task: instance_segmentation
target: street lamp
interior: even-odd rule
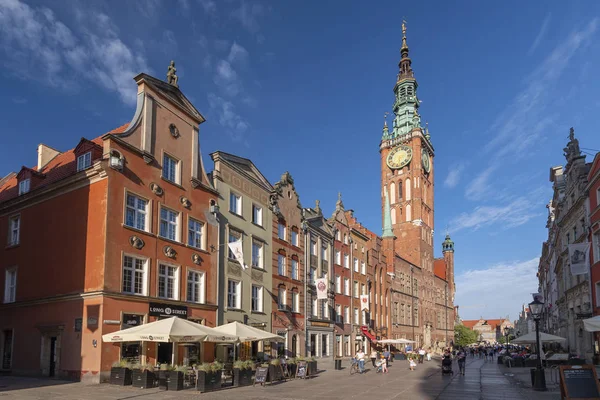
[[[533,302],[529,303],[529,308],[533,317],[535,322],[536,334],[537,360],[537,365],[535,370],[534,381],[534,385],[533,389],[537,391],[546,391],[545,375],[544,370],[542,365],[541,354],[540,338],[539,333],[539,322],[542,315],[544,303],[539,301],[537,298]]]
[[[508,347],[509,341],[510,327],[506,326],[504,328],[504,334],[506,341],[506,346],[507,356],[509,353]]]

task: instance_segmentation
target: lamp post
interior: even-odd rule
[[[533,302],[529,303],[529,308],[534,319],[535,323],[536,333],[537,360],[537,365],[535,370],[534,381],[533,389],[537,391],[546,391],[545,375],[544,370],[542,365],[541,354],[540,338],[539,333],[539,322],[542,315],[544,303],[539,301],[537,298]]]
[[[509,352],[508,348],[509,340],[510,328],[507,326],[504,327],[504,333],[506,346],[507,356]]]

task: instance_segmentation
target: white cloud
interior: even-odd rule
[[[538,281],[536,276],[539,258],[529,259],[531,260],[501,263],[477,270],[470,270],[460,273],[456,277],[456,297],[455,304],[459,305],[459,314],[462,319],[477,319],[481,317],[492,319],[505,317],[511,314],[511,320],[515,319],[523,303],[528,303],[532,300],[531,293],[537,292]]]
[[[444,182],[444,186],[449,188],[453,188],[456,187],[460,180],[461,175],[464,170],[465,166],[465,164],[457,164],[450,170]]]
[[[496,169],[496,165],[492,165],[486,169],[476,176],[467,186],[465,194],[468,199],[475,200],[481,200],[491,187],[491,185],[489,181],[492,174]]]
[[[177,53],[177,42],[174,33],[170,30],[165,30],[162,35],[161,48],[165,54],[173,55]]]
[[[237,73],[231,66],[229,62],[225,60],[221,60],[216,63],[215,71],[214,82],[227,96],[231,97],[235,97],[240,93],[242,89],[242,85]]]
[[[545,34],[551,19],[551,13],[548,13],[544,19],[542,23],[541,27],[528,52],[527,54],[530,55],[536,50]]]
[[[201,5],[205,13],[210,16],[215,16],[217,12],[217,6],[215,1],[213,0],[198,0],[198,1]]]
[[[248,51],[243,47],[234,42],[231,47],[228,58],[229,63],[235,64],[239,64],[243,65],[247,62],[249,55]]]
[[[136,92],[133,77],[142,71],[148,71],[143,54],[131,50],[118,36],[118,32],[108,17],[104,14],[82,9],[75,10],[81,31],[74,34],[68,26],[57,18],[50,9],[43,7],[34,8],[17,0],[1,0],[0,5],[0,53],[4,53],[1,61],[5,69],[19,79],[36,80],[53,87],[69,90],[78,89],[78,78],[83,77],[99,84],[108,90],[118,93],[122,101],[131,104],[135,104]]]
[[[496,224],[501,225],[503,229],[507,229],[517,227],[526,223],[533,218],[539,216],[541,213],[539,209],[543,203],[541,196],[534,192],[514,199],[506,204],[498,206],[477,206],[471,213],[464,212],[454,218],[450,222],[450,229],[454,232],[465,229],[477,230],[484,227]]]
[[[240,21],[243,27],[252,33],[257,33],[260,29],[258,19],[264,15],[264,9],[262,5],[257,3],[250,5],[245,1],[242,1],[240,6],[241,7],[233,11],[232,16]]]
[[[219,124],[223,127],[229,136],[235,141],[242,141],[246,133],[250,126],[248,122],[236,112],[234,104],[213,93],[209,93],[207,96],[211,111],[218,115]]]

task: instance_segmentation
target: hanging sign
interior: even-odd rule
[[[571,271],[572,275],[581,275],[585,274],[589,272],[589,251],[590,243],[577,243],[575,244],[570,244],[568,248],[569,250],[569,259],[571,266]]]
[[[369,310],[369,306],[368,295],[360,295],[361,311],[367,309],[365,310]]]
[[[317,299],[321,300],[322,299],[327,299],[327,282],[325,278],[319,278],[321,279],[316,279],[315,284],[316,282],[317,298]]]
[[[176,316],[182,318],[187,319],[188,308],[185,306],[174,305],[170,304],[156,303],[149,303],[149,316],[167,317],[171,317]]]

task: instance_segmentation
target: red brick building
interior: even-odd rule
[[[201,162],[198,127],[205,120],[175,84],[169,84],[142,73],[134,78],[138,85],[138,103],[132,122],[92,140],[82,138],[74,149],[62,152],[43,145],[39,145],[37,166],[21,168],[17,175],[0,182],[0,271],[4,280],[0,316],[0,348],[3,369],[18,374],[54,376],[97,382],[107,377],[113,362],[125,357],[150,362],[169,361],[172,345],[147,342],[122,345],[101,342],[104,334],[174,314],[214,326],[216,310],[216,258],[217,234],[210,211],[218,195],[210,185]],[[213,358],[212,347],[177,348],[177,361]]]

